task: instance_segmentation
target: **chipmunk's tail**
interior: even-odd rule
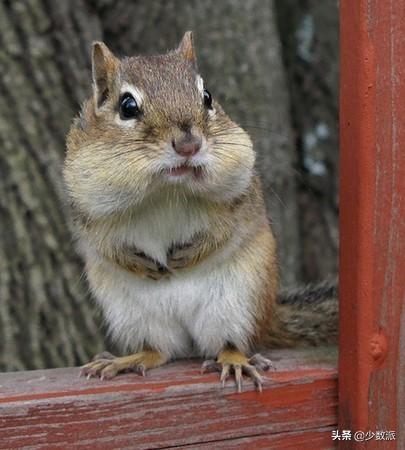
[[[268,342],[271,347],[315,346],[326,344],[336,344],[338,336],[338,289],[336,281],[329,281],[316,284],[311,284],[304,287],[290,290],[281,291],[277,299],[275,310],[276,319],[270,333]]]

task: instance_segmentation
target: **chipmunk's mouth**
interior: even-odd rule
[[[174,167],[167,169],[167,172],[169,176],[178,178],[186,175],[190,174],[197,178],[201,178],[203,174],[203,167],[201,166],[191,166],[187,164],[182,164],[182,165],[175,167]]]

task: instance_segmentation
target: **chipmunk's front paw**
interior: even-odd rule
[[[116,357],[106,352],[104,352],[96,357],[93,361],[83,366],[79,375],[85,376],[89,379],[92,377],[100,377],[100,379],[110,379],[114,377],[119,373],[131,371],[138,373],[145,377],[146,370],[157,367],[163,364],[167,361],[167,358],[158,351],[147,350],[127,356],[121,357]]]
[[[242,353],[237,350],[224,350],[220,352],[216,361],[212,360],[208,360],[204,362],[202,368],[203,372],[216,371],[221,372],[220,379],[223,388],[230,373],[234,374],[236,384],[238,392],[242,392],[242,374],[244,374],[251,378],[258,391],[262,392],[262,379],[257,369],[264,371],[274,369],[272,362],[259,354],[257,354],[250,358],[248,358]]]

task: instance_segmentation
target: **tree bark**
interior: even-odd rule
[[[0,208],[0,369],[14,370],[73,365],[82,361],[102,347],[102,336],[82,273],[82,264],[77,257],[68,225],[69,217],[67,210],[62,207],[64,196],[61,174],[65,135],[70,123],[89,87],[89,46],[92,39],[101,36],[100,27],[87,12],[83,1],[32,1],[0,2],[0,59]]]
[[[339,75],[338,34],[338,3],[334,0],[276,0],[276,8],[281,40],[283,48],[283,58],[287,72],[291,103],[291,120],[296,137],[297,157],[297,195],[299,222],[299,238],[301,249],[300,273],[303,281],[315,281],[335,276],[337,272],[338,260],[338,158],[338,79]]]

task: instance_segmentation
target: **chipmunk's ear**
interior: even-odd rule
[[[93,42],[92,47],[92,74],[95,98],[97,107],[100,107],[104,102],[108,95],[119,64],[119,61],[103,42]]]
[[[180,54],[187,60],[191,62],[196,68],[197,66],[197,62],[195,50],[194,45],[193,35],[192,31],[186,31],[176,51]]]

